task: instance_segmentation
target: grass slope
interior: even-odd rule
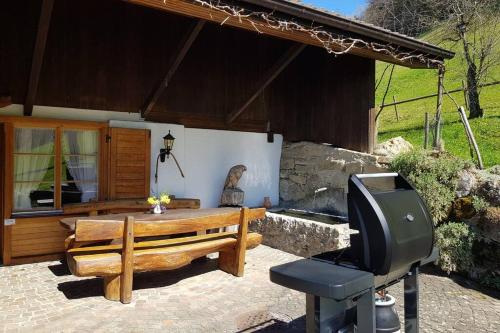
[[[378,131],[378,141],[381,142],[397,136],[402,136],[416,147],[423,147],[424,135],[423,127],[425,111],[429,113],[429,118],[432,119],[435,113],[437,98],[432,98],[398,105],[399,121],[396,120],[394,107],[385,108],[379,118]],[[481,105],[485,112],[485,117],[481,119],[472,119],[470,123],[481,152],[486,168],[500,163],[500,85],[487,87],[482,89],[480,99]],[[396,100],[402,100],[435,93],[437,92],[437,70],[423,69],[412,69],[396,66],[394,72],[390,88],[386,99],[386,103],[392,102],[392,98],[396,95]],[[470,160],[470,152],[465,132],[454,103],[445,94],[443,106],[443,118],[444,122],[442,131],[445,149],[458,156]],[[444,84],[447,91],[461,87],[465,71],[465,65],[461,53],[460,45],[442,44],[441,46],[456,52],[456,57],[446,62],[446,71]],[[376,104],[380,105],[386,88],[389,75],[389,68],[376,93]],[[500,64],[490,72],[487,82],[500,80]],[[436,42],[440,32],[438,28],[435,32],[425,35],[422,39],[432,42]],[[465,105],[463,92],[451,94],[459,105]],[[383,70],[388,64],[377,62],[377,79],[381,77]],[[495,51],[500,53],[500,44]]]

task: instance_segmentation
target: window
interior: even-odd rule
[[[29,210],[34,208],[45,209],[54,208],[54,183],[55,137],[55,129],[28,128],[16,128],[14,133],[14,210]]]
[[[77,130],[64,130],[62,138],[63,167],[62,168],[62,204],[70,203],[87,202],[97,199],[98,195],[98,143],[99,131]]]
[[[15,211],[48,210],[61,208],[63,204],[86,202],[97,200],[98,196],[99,142],[99,130],[92,130],[57,128],[28,128],[16,127],[14,131],[14,143],[13,160],[14,180],[13,207]]]

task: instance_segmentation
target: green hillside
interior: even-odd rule
[[[434,116],[437,101],[435,97],[414,102],[398,105],[399,121],[397,121],[394,107],[385,108],[379,118],[378,133],[378,141],[381,142],[393,137],[402,136],[416,147],[422,147],[424,139],[423,125],[425,112],[429,112],[430,119]],[[482,88],[481,97],[481,105],[485,112],[485,117],[481,119],[475,119],[470,121],[475,137],[477,141],[486,167],[500,164],[500,85]],[[423,69],[410,69],[396,65],[394,72],[390,89],[386,98],[386,103],[392,102],[393,96],[398,100],[402,100],[435,93],[437,92],[437,70]],[[469,148],[465,132],[454,103],[445,94],[443,108],[443,138],[446,150],[465,159],[470,159]],[[452,90],[461,87],[465,71],[465,66],[460,53],[460,43],[455,47],[451,44],[441,44],[442,47],[455,51],[456,55],[454,59],[447,61],[445,79],[444,83],[446,90]],[[389,75],[389,68],[376,93],[376,104],[380,105],[386,88]],[[497,65],[490,73],[487,82],[500,80],[500,65]],[[426,35],[422,39],[432,42],[436,42],[439,29],[434,32]],[[451,94],[460,105],[465,105],[463,92]],[[379,78],[387,64],[379,62],[377,66],[377,79]],[[500,52],[500,45],[497,45],[496,52]]]

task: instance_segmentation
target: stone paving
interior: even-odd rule
[[[264,246],[248,251],[246,269],[244,278],[237,278],[216,269],[216,260],[200,261],[177,271],[135,274],[134,281],[133,302],[128,305],[105,300],[102,296],[102,281],[96,278],[77,278],[68,274],[65,266],[59,262],[52,262],[0,268],[0,331],[9,332],[237,332],[303,332],[305,328],[305,303],[303,294],[270,283],[267,272],[271,266],[297,259],[296,256]],[[421,274],[421,332],[500,332],[500,302],[497,296],[478,291],[461,280],[455,281],[445,276]],[[390,289],[393,295],[402,301],[402,289],[400,284]]]

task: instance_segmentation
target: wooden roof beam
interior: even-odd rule
[[[240,20],[234,17],[229,17],[225,13],[207,8],[191,2],[187,0],[121,0],[133,4],[152,8],[189,17],[194,17],[229,26],[235,27],[254,32],[257,32],[256,27],[246,20]],[[275,29],[266,25],[258,27],[258,32],[275,37],[324,48],[324,45],[317,38],[313,38],[308,32],[294,31],[290,31],[282,29]],[[359,47],[352,47],[349,53],[355,55],[413,68],[429,68],[428,64],[418,61],[410,62],[396,59],[390,55]],[[329,46],[336,51],[342,51],[345,49],[340,45],[332,45]],[[437,65],[429,64],[430,68],[437,68]]]
[[[37,92],[41,69],[45,52],[46,43],[54,4],[54,0],[43,0],[41,7],[41,11],[38,26],[37,34],[34,49],[27,93],[24,105],[24,116],[32,116],[33,107]]]
[[[302,44],[293,44],[285,53],[269,70],[257,86],[257,89],[242,106],[232,112],[227,116],[226,120],[227,124],[230,124],[240,116],[248,107],[264,90],[277,77],[305,48],[308,45]]]
[[[199,34],[206,22],[206,21],[202,19],[197,21],[185,36],[182,40],[178,47],[178,50],[174,53],[175,57],[171,64],[169,69],[164,78],[158,86],[152,93],[148,98],[144,106],[140,111],[142,117],[146,118],[151,112],[158,99],[164,91],[173,77],[186,55],[189,50]]]

